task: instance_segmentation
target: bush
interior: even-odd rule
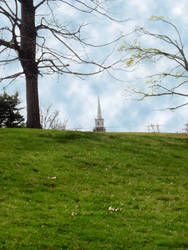
[[[13,95],[8,95],[5,91],[4,93],[0,95],[0,127],[3,128],[24,127],[24,117],[18,112],[23,108],[18,108],[17,106],[21,103],[20,99],[18,97],[18,92],[17,92]]]

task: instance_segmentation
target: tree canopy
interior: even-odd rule
[[[118,50],[123,52],[125,56],[125,67],[130,69],[134,71],[140,64],[144,64],[148,69],[152,65],[158,64],[163,61],[163,66],[158,71],[154,66],[150,75],[146,76],[144,80],[142,79],[139,80],[140,84],[129,85],[129,88],[133,94],[137,94],[139,96],[139,100],[142,100],[147,97],[174,96],[182,97],[183,102],[175,106],[167,107],[171,110],[182,107],[188,104],[187,100],[188,96],[188,62],[185,51],[184,45],[179,31],[176,25],[163,17],[153,16],[149,19],[152,21],[157,21],[167,25],[168,30],[172,30],[168,36],[168,32],[164,33],[160,33],[152,32],[143,27],[136,27],[134,33],[138,36],[133,40],[132,38],[131,42],[125,41]],[[146,43],[152,40],[159,42],[157,47],[148,47]],[[143,45],[140,40],[144,37],[145,39],[145,44]],[[140,83],[144,81],[144,86]]]
[[[18,92],[17,92],[13,95],[8,95],[5,91],[4,93],[0,95],[0,127],[3,128],[7,127],[8,128],[19,127],[23,127],[24,123],[24,117],[20,114],[20,110],[23,108],[20,108],[16,107],[21,103],[20,99],[18,97]]]

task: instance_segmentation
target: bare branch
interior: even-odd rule
[[[173,61],[173,66],[169,66],[166,70],[162,70],[154,74],[147,76],[142,90],[140,90],[137,85],[132,88],[132,92],[140,96],[139,100],[142,100],[147,97],[174,96],[188,97],[185,86],[188,82],[188,63],[183,46],[183,43],[181,38],[180,33],[176,25],[165,19],[161,17],[155,17],[155,16],[150,19],[156,21],[161,21],[169,25],[174,29],[178,39],[173,39],[165,33],[165,35],[151,32],[142,27],[136,27],[135,32],[142,36],[150,37],[160,42],[164,42],[170,50],[166,50],[158,48],[150,48],[142,46],[137,40],[131,43],[126,42],[121,46],[119,50],[126,52],[126,60],[125,58],[126,67],[134,69],[140,64],[146,63],[145,66],[151,66],[151,64],[156,63],[163,60],[168,61],[172,63]],[[187,103],[176,105],[178,106],[169,109],[173,110],[180,107],[187,105]]]
[[[16,78],[24,74],[24,72],[19,72],[14,74],[13,74],[3,77],[0,78],[0,82],[4,81],[2,80],[12,79]]]
[[[42,0],[42,1],[38,3],[35,7],[36,10],[38,8],[46,2],[46,0]]]
[[[41,124],[43,129],[53,129],[66,130],[66,128],[68,120],[64,120],[62,123],[59,119],[59,114],[61,113],[57,110],[53,110],[53,105],[51,104],[46,107],[46,108],[44,107],[40,108],[40,112]]]
[[[172,111],[185,106],[188,105],[188,102],[180,105],[176,105],[178,106],[168,108],[169,110],[173,110]]]

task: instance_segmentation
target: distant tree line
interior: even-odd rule
[[[12,95],[10,95],[5,92],[2,94],[0,94],[0,128],[16,128],[25,127],[25,121],[24,117],[20,112],[20,111],[25,108],[18,106],[22,103],[18,96],[18,92]],[[47,106],[47,108],[41,108],[40,111],[40,122],[43,129],[53,129],[66,130],[67,123],[67,119],[62,122],[59,120],[59,116],[60,112],[57,110],[53,110],[52,108],[52,104]]]

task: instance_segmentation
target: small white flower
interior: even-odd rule
[[[110,211],[116,212],[120,209],[118,208],[114,208],[110,206],[108,209]]]
[[[56,178],[56,176],[52,177],[50,177],[50,179],[55,180]]]
[[[72,211],[71,216],[75,216],[76,214],[77,213],[73,212]]]

